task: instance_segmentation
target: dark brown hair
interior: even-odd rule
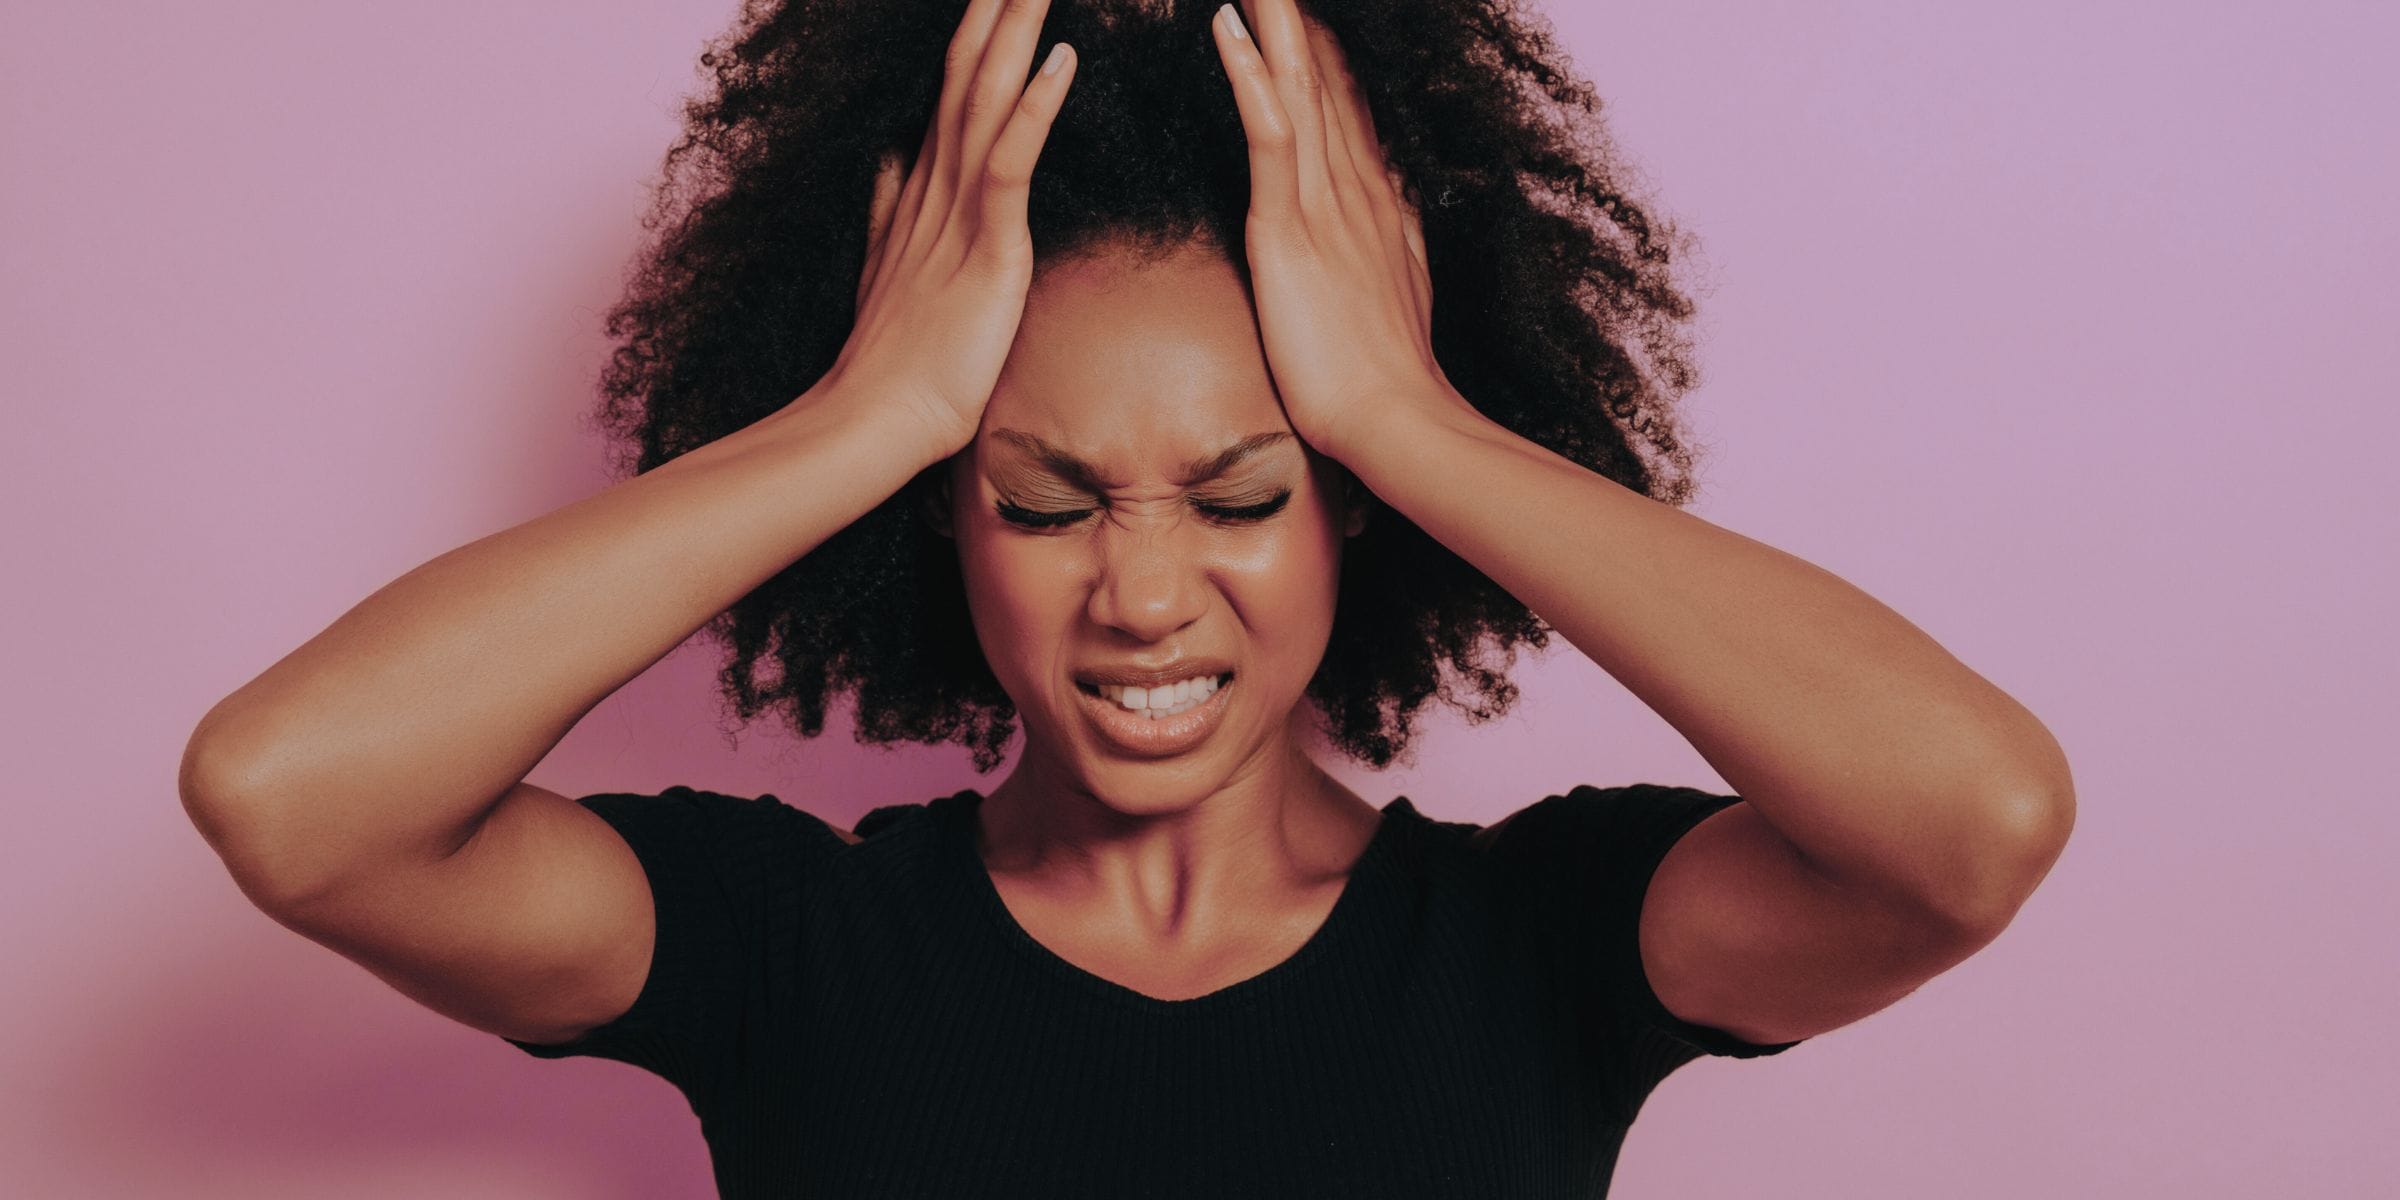
[[[1515,5],[1484,0],[1314,0],[1305,6],[1337,35],[1423,224],[1435,300],[1433,347],[1453,385],[1495,422],[1633,490],[1677,506],[1690,499],[1693,464],[1673,407],[1697,379],[1685,330],[1694,308],[1670,270],[1687,240],[1631,198],[1593,89],[1570,70],[1545,21]],[[795,0],[753,4],[701,57],[712,84],[686,103],[686,131],[669,151],[627,292],[606,317],[615,348],[604,373],[598,422],[617,441],[619,474],[648,470],[786,406],[829,368],[851,329],[874,172],[887,151],[912,160],[939,96],[945,49],[964,11],[961,0]],[[965,744],[980,772],[999,765],[1017,715],[973,639],[955,548],[913,508],[930,472],[734,604],[704,629],[731,653],[720,678],[733,715],[745,722],[774,707],[804,736],[820,735],[833,697],[853,694],[860,741]],[[1053,0],[1040,44],[1073,43],[1078,71],[1039,159],[1029,204],[1029,230],[1043,262],[1100,245],[1222,247],[1239,270],[1249,174],[1243,130],[1207,26],[1215,3]],[[1415,713],[1436,697],[1479,722],[1505,712],[1517,695],[1506,674],[1519,645],[1546,646],[1549,629],[1512,595],[1388,508],[1346,545],[1333,636],[1306,693],[1331,744],[1376,768],[1404,758]]]

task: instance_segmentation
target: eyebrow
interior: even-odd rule
[[[1019,447],[1034,457],[1044,469],[1093,493],[1124,485],[1101,479],[1097,468],[1031,433],[1007,428],[994,428],[989,434]],[[1217,452],[1188,461],[1175,481],[1180,487],[1219,478],[1248,457],[1293,438],[1289,431],[1268,431],[1246,437]]]

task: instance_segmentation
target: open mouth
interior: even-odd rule
[[[1086,717],[1087,728],[1116,753],[1130,758],[1157,760],[1200,750],[1227,723],[1235,672],[1228,671],[1212,676],[1201,676],[1162,688],[1123,687],[1075,679],[1081,697],[1073,705]]]
[[[1228,671],[1218,675],[1158,688],[1136,688],[1074,681],[1078,689],[1132,716],[1154,721],[1173,717],[1200,707],[1215,693],[1231,683],[1235,673]]]

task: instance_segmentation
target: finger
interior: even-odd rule
[[[995,24],[1001,15],[1003,0],[970,0],[945,53],[944,80],[933,121],[928,132],[929,155],[920,155],[920,165],[926,172],[923,198],[916,215],[916,226],[946,221],[952,199],[956,196],[965,103]]]
[[[1430,330],[1431,304],[1431,276],[1424,238],[1415,206],[1406,199],[1403,180],[1397,168],[1390,168],[1389,182],[1401,220],[1401,232],[1415,269],[1410,276],[1412,291],[1416,297],[1421,318]]]
[[[1007,0],[983,53],[964,107],[959,166],[961,184],[973,185],[972,173],[980,173],[1000,130],[1012,117],[1027,86],[1049,0]]]
[[[938,111],[929,117],[917,151],[907,165],[905,182],[902,187],[890,222],[884,230],[882,258],[889,259],[901,252],[910,241],[926,206],[924,200],[930,190],[939,125]]]
[[[1325,83],[1326,108],[1333,173],[1345,205],[1356,204],[1358,215],[1371,223],[1388,251],[1397,250],[1383,260],[1391,267],[1394,284],[1413,300],[1420,314],[1428,311],[1430,283],[1422,262],[1421,233],[1412,234],[1398,171],[1388,163],[1374,130],[1371,113],[1338,39],[1330,27],[1310,17],[1305,25]]]
[[[862,301],[878,271],[893,217],[898,205],[902,189],[902,164],[897,152],[886,152],[881,158],[870,201],[865,260],[858,288],[858,296]]]
[[[1397,168],[1390,168],[1388,176],[1394,197],[1402,216],[1402,231],[1408,246],[1419,267],[1430,271],[1418,207],[1406,195],[1405,182]]]
[[[1068,89],[1077,64],[1075,55],[1068,43],[1056,43],[1031,82],[1023,90],[987,158],[981,183],[978,246],[1007,247],[1027,236],[1027,204],[1034,167]]]
[[[906,177],[890,218],[884,227],[880,247],[875,258],[875,274],[879,277],[889,265],[904,256],[925,232],[924,214],[933,206],[927,202],[933,186],[939,125],[938,111],[929,119],[918,149],[906,167]],[[862,280],[860,294],[862,307],[867,293],[867,281]]]
[[[1323,82],[1315,68],[1295,0],[1245,0],[1246,12],[1292,127],[1297,185],[1303,203],[1330,200],[1331,181],[1326,169],[1327,162],[1320,95]]]
[[[1335,34],[1320,22],[1310,20],[1307,25],[1325,81],[1329,127],[1336,130],[1346,153],[1347,177],[1371,209],[1379,229],[1396,238],[1400,234],[1398,206],[1389,189],[1390,172],[1363,96]]]
[[[1324,131],[1327,173],[1334,192],[1345,211],[1395,237],[1398,229],[1386,226],[1375,207],[1358,161],[1362,156],[1356,145],[1358,133],[1349,128],[1351,119],[1347,114],[1347,98],[1343,94],[1344,71],[1338,41],[1327,27],[1304,14],[1303,22],[1308,50],[1322,85],[1318,89],[1321,127]]]
[[[1364,93],[1349,65],[1349,57],[1330,28],[1312,19],[1311,28],[1323,47],[1332,51],[1325,56],[1328,87],[1342,103],[1342,111],[1350,120],[1350,127],[1355,132],[1364,132],[1367,145],[1380,147],[1381,143],[1373,120],[1371,106],[1367,103]]]
[[[911,227],[925,195],[930,189],[940,128],[938,108],[928,117],[923,138],[909,166],[908,177],[895,212],[895,219],[905,219],[909,222],[899,227],[905,229]]]
[[[1226,3],[1211,23],[1220,55],[1234,94],[1247,142],[1252,185],[1250,205],[1252,213],[1288,214],[1296,208],[1298,194],[1295,132],[1265,62],[1233,3]]]

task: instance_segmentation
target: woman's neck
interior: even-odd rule
[[[976,822],[977,851],[995,880],[1057,906],[1130,917],[1165,941],[1184,929],[1231,928],[1336,891],[1382,821],[1381,811],[1333,778],[1293,744],[1260,755],[1228,777],[1175,792],[1171,776],[1151,785],[1120,784],[1128,794],[1106,793],[1088,779],[1073,778],[1031,755],[981,802]]]

